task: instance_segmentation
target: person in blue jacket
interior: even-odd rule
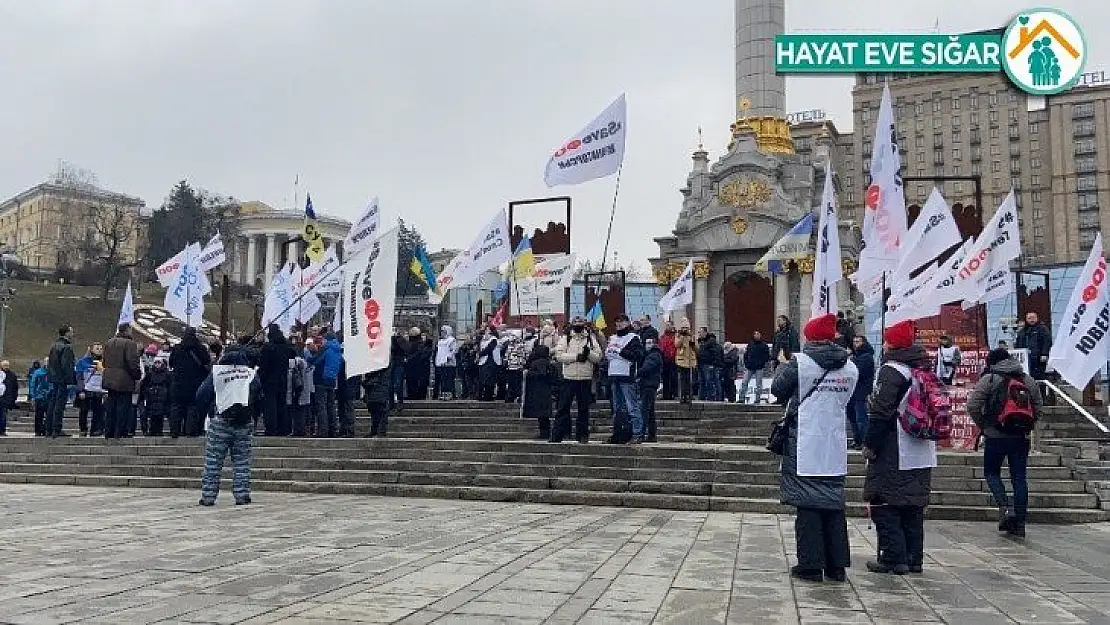
[[[342,347],[335,333],[330,331],[326,336],[324,345],[311,357],[310,362],[316,369],[319,376],[315,386],[315,396],[317,423],[317,437],[325,437],[332,438],[338,435],[338,421],[336,397],[337,381],[343,367]]]
[[[39,361],[35,361],[28,378],[28,393],[34,408],[34,426],[35,436],[47,436],[46,421],[52,387],[50,383],[46,366]]]

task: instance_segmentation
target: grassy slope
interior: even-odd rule
[[[88,343],[95,341],[105,341],[113,335],[119,313],[123,292],[112,293],[107,301],[100,300],[100,288],[13,281],[9,284],[18,292],[8,301],[6,337],[4,357],[12,362],[12,368],[22,380],[31,361],[42,358],[47,354],[61,324],[72,324],[75,332],[75,350],[80,357]],[[231,315],[240,331],[253,328],[253,304],[231,301]],[[164,290],[151,283],[135,296],[136,302],[161,304]],[[206,306],[205,319],[219,323],[219,305],[214,296],[210,296]]]

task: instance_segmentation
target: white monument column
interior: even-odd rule
[[[273,279],[276,260],[275,256],[276,252],[275,247],[275,236],[272,232],[266,235],[266,241],[264,275],[264,288],[269,289]]]
[[[240,239],[236,237],[232,239],[231,245],[232,267],[231,275],[236,282],[241,282],[242,278],[242,264]]]
[[[781,315],[785,316],[789,319],[789,286],[788,275],[784,273],[774,274],[774,305],[776,318]]]
[[[709,288],[708,284],[709,270],[709,264],[707,259],[697,259],[694,263],[693,279],[694,285],[694,318],[692,322],[694,332],[703,327],[708,327],[709,323],[708,295]]]
[[[812,313],[811,311],[813,299],[812,289],[813,289],[813,273],[802,273],[800,276],[800,287],[799,300],[801,323],[803,324],[810,319]]]
[[[257,274],[257,249],[256,238],[252,235],[247,235],[247,246],[246,269],[245,283],[253,287],[257,284],[255,281]]]
[[[785,77],[775,72],[776,53],[774,37],[785,32],[785,0],[735,0],[736,72],[736,104],[737,118],[749,116],[772,116],[778,118],[785,118]],[[746,110],[740,105],[743,100],[751,105]]]

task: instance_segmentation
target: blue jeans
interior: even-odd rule
[[[389,405],[390,410],[395,406],[403,405],[404,401],[404,393],[405,371],[404,365],[394,365],[391,370],[391,391]]]
[[[234,426],[220,417],[211,420],[206,436],[204,469],[202,479],[202,497],[204,501],[214,502],[219,494],[221,474],[225,458],[230,453],[232,466],[233,494],[237,502],[242,501],[250,496],[250,477],[251,445],[253,425],[249,423],[241,426]]]
[[[700,385],[699,392],[701,401],[720,401],[721,397],[720,384],[720,378],[719,369],[715,366],[705,365],[699,367]]]
[[[633,381],[611,383],[611,391],[610,395],[614,414],[614,439],[624,438],[618,434],[628,426],[631,430],[632,439],[638,439],[643,437],[643,416],[640,401],[640,395],[638,385]]]
[[[983,462],[985,480],[994,498],[996,504],[1001,508],[1009,508],[1007,493],[1001,477],[1001,469],[1003,461],[1008,462],[1013,492],[1013,513],[1018,523],[1025,523],[1027,514],[1028,501],[1027,466],[1030,444],[1028,438],[985,438]]]
[[[861,445],[866,438],[869,425],[869,419],[867,403],[867,397],[851,400],[848,405],[848,417],[852,421],[854,434],[853,437],[853,442]]]
[[[745,371],[738,400],[741,403],[746,402],[749,385],[754,376],[756,383],[756,389],[753,403],[757,404],[761,401],[763,386],[764,368],[754,370],[750,369],[745,369]]]

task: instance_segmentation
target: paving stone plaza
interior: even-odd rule
[[[0,484],[0,563],[0,622],[31,625],[63,623],[299,623],[470,623],[669,623],[685,625],[720,623],[1110,623],[1110,524],[1032,527],[1024,545],[997,536],[989,523],[929,521],[925,574],[900,578],[866,573],[862,564],[874,551],[874,533],[865,519],[849,519],[854,564],[847,584],[805,584],[788,579],[793,549],[793,520],[791,516],[256,492],[251,506],[234,507],[226,492],[215,509],[199,508],[195,491]]]

